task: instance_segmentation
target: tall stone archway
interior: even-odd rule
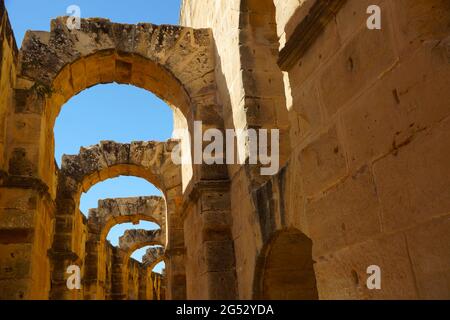
[[[119,248],[124,252],[122,266],[122,280],[124,284],[123,289],[123,295],[127,296],[126,295],[128,291],[128,283],[127,279],[131,276],[130,263],[133,252],[139,249],[149,246],[156,246],[154,245],[164,246],[162,239],[163,234],[162,234],[161,230],[151,230],[133,229],[131,230],[126,230],[123,236],[119,238]],[[152,271],[144,262],[140,267],[150,272]]]
[[[80,149],[80,154],[73,156],[64,156],[59,176],[57,199],[56,227],[52,251],[51,253],[53,262],[51,299],[63,299],[68,295],[73,298],[80,298],[67,291],[65,280],[65,270],[69,265],[81,263],[83,252],[79,245],[79,239],[74,239],[76,233],[74,229],[79,218],[79,201],[82,191],[86,191],[96,183],[122,175],[130,175],[144,178],[161,190],[165,197],[167,211],[166,224],[167,239],[166,245],[179,254],[170,258],[177,260],[168,259],[169,278],[173,277],[174,281],[168,279],[168,286],[176,291],[171,298],[184,298],[185,277],[181,267],[177,267],[177,272],[170,272],[172,263],[183,265],[184,253],[184,244],[183,227],[179,225],[181,189],[181,167],[174,164],[171,160],[171,152],[177,141],[169,141],[165,143],[151,142],[136,142],[129,144],[123,144],[111,142],[103,142],[98,145]],[[104,221],[106,227],[111,227],[114,220],[108,219]],[[116,219],[129,219],[126,215]],[[108,228],[103,228],[103,233]]]
[[[27,131],[17,140],[17,146],[11,145],[11,150],[16,150],[21,141],[35,141],[35,149],[25,150],[24,158],[29,161],[30,166],[22,169],[48,183],[52,179],[51,174],[54,170],[53,155],[53,128],[56,118],[65,102],[78,93],[94,85],[114,82],[134,85],[152,92],[167,103],[175,112],[175,116],[184,118],[175,120],[176,124],[190,130],[194,120],[202,121],[205,125],[223,128],[221,109],[216,100],[214,69],[213,41],[209,30],[164,25],[160,26],[149,24],[130,25],[113,23],[105,19],[81,19],[81,30],[69,30],[66,26],[66,17],[56,19],[51,21],[51,32],[27,32],[20,52],[18,84],[16,91],[16,114],[23,117],[27,114],[33,114],[34,124],[40,123],[39,135],[30,136]],[[191,178],[187,175],[186,185]]]
[[[73,221],[66,213],[61,216],[61,209],[76,208],[78,202],[66,198],[61,192],[60,184],[73,183],[55,166],[53,129],[56,118],[65,102],[86,88],[99,84],[115,82],[134,85],[150,91],[166,102],[175,112],[175,128],[187,129],[191,133],[195,119],[203,122],[203,129],[212,128],[223,129],[222,111],[216,97],[214,50],[213,40],[210,30],[176,26],[144,24],[132,25],[112,23],[105,19],[82,19],[80,30],[69,30],[66,26],[66,18],[62,17],[51,21],[51,32],[27,32],[19,55],[17,80],[15,88],[14,109],[7,122],[7,134],[14,137],[6,147],[7,160],[10,164],[6,174],[9,180],[41,190],[36,207],[45,207],[46,215],[39,214],[32,231],[43,235],[45,244],[35,256],[45,258],[51,242],[56,243],[50,254],[53,261],[60,249],[64,251],[71,247],[67,234],[57,231],[53,240],[51,231],[56,211],[58,216],[55,225],[56,230],[68,229]],[[210,166],[183,164],[180,190],[167,190],[168,194],[178,197],[182,189],[191,190],[198,181],[227,180],[227,167],[223,165]],[[169,219],[176,221],[175,244],[168,243],[169,268],[172,260],[184,255],[184,241],[181,218]],[[144,177],[151,182],[156,178],[133,163],[115,165],[116,174],[106,170],[108,178],[119,173]],[[63,283],[63,273],[52,280],[52,290]],[[190,154],[193,143],[183,148],[183,153]],[[95,174],[81,183],[90,185],[90,179],[98,180]],[[16,121],[21,123],[23,129],[17,132]],[[75,256],[70,255],[62,260],[77,260]],[[36,268],[34,274],[38,277],[43,271]],[[183,277],[178,277],[178,282],[184,282]],[[40,260],[38,265],[45,265]],[[58,198],[55,202],[49,201]]]
[[[107,282],[107,274],[108,266],[106,262],[108,257],[106,243],[106,237],[113,226],[119,224],[128,222],[137,223],[140,221],[149,221],[160,225],[157,242],[166,245],[166,204],[164,197],[151,196],[149,197],[108,199],[98,201],[98,208],[90,210],[87,225],[88,232],[85,253],[84,292],[84,298],[89,300],[94,299],[105,299],[108,287]]]
[[[143,268],[144,274],[147,278],[151,277],[151,281],[145,281],[147,285],[146,292],[141,294],[141,296],[151,297],[153,300],[160,299],[165,299],[165,270],[164,274],[160,274],[153,272],[155,266],[161,262],[166,263],[165,248],[161,247],[151,247],[147,249],[145,254],[142,258]]]

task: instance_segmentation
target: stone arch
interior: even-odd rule
[[[275,233],[265,246],[258,260],[255,274],[254,287],[254,298],[268,300],[314,300],[318,299],[318,294],[312,256],[312,241],[304,234],[298,230],[292,228]]]
[[[112,23],[105,19],[82,19],[80,30],[67,30],[65,16],[51,21],[51,32],[30,31],[26,34],[19,56],[13,115],[8,118],[7,130],[16,138],[8,143],[6,152],[10,165],[7,170],[10,175],[31,177],[48,189],[49,196],[55,200],[56,227],[49,259],[53,261],[51,298],[60,298],[65,289],[63,268],[69,261],[81,261],[74,248],[76,242],[67,230],[73,227],[78,209],[78,199],[76,194],[86,190],[96,182],[120,175],[132,175],[144,178],[165,191],[173,201],[167,200],[168,212],[178,213],[182,190],[194,190],[198,182],[229,179],[226,165],[182,165],[181,176],[172,187],[165,185],[171,181],[156,175],[157,168],[153,168],[120,158],[124,154],[133,154],[125,149],[115,155],[121,160],[113,163],[101,163],[89,157],[90,150],[84,153],[89,156],[83,160],[89,166],[92,159],[98,169],[77,172],[76,166],[70,174],[67,169],[58,170],[54,160],[54,147],[53,126],[63,104],[74,95],[85,89],[98,84],[115,82],[134,85],[152,91],[173,108],[175,128],[188,128],[192,138],[194,120],[202,121],[204,130],[211,128],[223,129],[222,108],[216,96],[214,39],[210,30],[176,26],[144,24],[133,25]],[[182,262],[185,254],[183,222],[175,217],[168,220],[168,269],[172,267],[172,261]],[[185,274],[178,274],[175,281],[180,288],[185,287]],[[193,143],[182,146],[183,152],[191,155]],[[20,134],[16,134],[16,122],[18,118],[23,125]],[[83,163],[75,157],[67,158],[65,162]],[[168,296],[171,295],[172,279],[168,276]],[[183,288],[176,295],[182,299],[187,293]],[[48,243],[52,241],[52,234],[48,233]],[[173,245],[169,239],[172,235],[175,240]],[[77,179],[79,173],[83,178],[81,182]]]
[[[171,230],[183,231],[175,222],[171,223],[172,217],[179,215],[179,199],[181,195],[181,167],[174,164],[171,160],[171,152],[177,141],[170,140],[164,143],[156,142],[134,142],[127,144],[117,143],[109,141],[87,148],[81,148],[79,155],[69,156],[64,156],[58,180],[56,225],[53,248],[53,281],[51,298],[62,298],[67,292],[62,276],[66,267],[75,261],[80,259],[77,250],[77,244],[72,237],[73,224],[77,216],[80,196],[82,191],[86,191],[96,183],[121,175],[131,175],[143,178],[147,180],[163,192],[166,201],[167,213],[166,221],[167,237],[165,244],[169,247],[173,247],[171,240],[172,234]],[[178,239],[177,245],[184,246]],[[95,277],[95,272],[87,276]],[[181,275],[177,275],[178,280]],[[176,282],[180,285],[180,281]]]
[[[165,260],[165,255],[164,248],[162,247],[152,247],[148,249],[143,257],[142,261],[144,265],[149,269],[147,270],[153,270],[156,265],[161,262]]]
[[[82,19],[80,30],[69,30],[66,26],[66,16],[52,20],[50,32],[31,31],[26,34],[19,56],[19,73],[16,91],[16,105],[15,112],[19,114],[33,114],[33,125],[40,128],[40,135],[26,136],[29,131],[24,132],[23,141],[33,142],[35,148],[25,149],[23,156],[29,165],[20,172],[20,168],[15,168],[15,173],[37,176],[50,186],[56,169],[53,159],[54,142],[53,129],[56,118],[63,104],[73,96],[85,89],[98,84],[115,82],[134,85],[150,91],[166,102],[174,110],[175,120],[175,125],[191,130],[193,120],[202,120],[206,125],[219,128],[223,127],[221,108],[217,102],[215,89],[213,41],[210,30],[166,25],[141,24],[135,25],[112,23],[106,19]],[[22,151],[19,140],[16,145],[11,146],[12,153]],[[186,178],[186,185],[193,174],[188,172]]]
[[[119,238],[119,247],[123,250],[127,252],[131,255],[134,251],[147,246],[156,245],[164,246],[163,237],[163,233],[161,229],[156,230],[134,229],[126,230],[124,234]]]
[[[181,184],[181,176],[180,167],[174,164],[171,160],[171,152],[178,142],[174,140],[170,140],[166,142],[144,142],[118,143],[111,141],[103,141],[99,144],[85,148],[81,148],[79,155],[64,155],[59,175],[58,188],[59,195],[74,197],[80,196],[82,192],[87,192],[93,185],[102,181],[122,175],[142,177],[154,185],[163,192]]]
[[[129,296],[129,288],[130,264],[132,261],[131,256],[133,252],[141,248],[152,245],[163,245],[162,238],[162,230],[154,230],[132,229],[125,231],[124,235],[119,238],[119,247],[122,252],[124,252],[123,256],[122,267],[122,277],[123,287],[122,285],[123,292],[118,296]],[[148,270],[149,269],[141,264],[141,266]]]
[[[158,236],[157,243],[166,245],[166,203],[164,197],[153,196],[148,197],[122,198],[99,200],[98,207],[89,211],[89,217],[87,223],[88,234],[85,252],[85,275],[84,298],[89,300],[103,298],[107,293],[108,287],[106,283],[107,277],[107,267],[104,260],[107,254],[106,249],[106,237],[113,226],[119,224],[128,222],[137,223],[142,220],[153,222],[159,225]]]
[[[158,247],[151,247],[146,250],[146,252],[142,258],[143,269],[148,278],[150,276],[151,285],[148,281],[146,282],[149,287],[146,292],[146,296],[150,296],[154,299],[165,299],[165,295],[159,290],[161,286],[165,287],[166,278],[166,274],[159,274],[153,271],[155,267],[158,263],[162,262],[166,263],[165,248],[160,246]]]
[[[142,220],[152,222],[158,225],[162,231],[161,241],[165,246],[166,220],[166,203],[164,197],[154,196],[150,196],[146,197],[120,198],[99,200],[97,209],[89,209],[88,228],[91,232],[95,230],[100,233],[100,239],[105,239],[111,229],[115,225],[125,223],[132,223],[136,224]]]

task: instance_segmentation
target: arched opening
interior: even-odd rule
[[[138,177],[130,176],[120,176],[115,178],[109,179],[102,182],[98,183],[88,190],[88,192],[82,192],[80,200],[80,211],[87,217],[90,209],[97,208],[98,200],[105,199],[130,198],[144,196],[163,196],[161,191],[152,184],[151,184],[146,180]]]
[[[160,191],[146,180],[133,177],[120,177],[113,179],[109,179],[93,186],[86,194],[93,192],[118,197],[102,200],[98,200],[96,208],[89,210],[88,223],[88,241],[86,246],[87,260],[87,273],[89,279],[86,283],[85,296],[90,299],[94,298],[125,299],[145,299],[146,295],[139,293],[142,286],[152,278],[143,278],[143,266],[141,262],[131,257],[134,251],[145,245],[166,245],[166,226],[167,207],[165,199]],[[115,185],[123,179],[128,183],[118,184],[123,188],[119,193],[111,194],[109,190],[111,185]],[[156,193],[160,195],[133,197],[133,192],[139,193]],[[133,191],[133,183],[129,182],[134,182],[137,188]]]
[[[174,116],[172,111],[166,103],[148,91],[134,86],[114,84],[105,84],[92,87],[81,92],[72,98],[65,104],[56,120],[54,129],[55,143],[55,160],[60,167],[63,154],[78,154],[80,146],[89,146],[105,140],[125,143],[133,141],[165,141],[171,138],[173,129]],[[108,199],[112,197],[107,195]]]
[[[51,299],[59,299],[63,297],[78,298],[81,294],[74,292],[68,293],[61,275],[67,265],[82,262],[83,252],[81,248],[85,234],[79,232],[84,219],[79,213],[81,194],[99,182],[123,175],[141,177],[153,184],[163,192],[173,218],[167,219],[171,229],[167,239],[174,254],[168,261],[169,269],[174,269],[172,261],[177,257],[177,263],[183,259],[182,252],[184,238],[182,225],[176,215],[180,213],[182,189],[187,187],[194,177],[192,162],[179,166],[169,160],[178,142],[173,140],[165,142],[130,142],[121,144],[111,141],[102,141],[94,146],[81,148],[78,155],[63,157],[59,171],[54,159],[55,144],[54,135],[55,123],[63,105],[83,91],[96,85],[113,83],[127,84],[150,91],[166,103],[174,112],[174,129],[186,129],[192,134],[194,120],[203,120],[208,127],[223,128],[221,108],[216,99],[214,68],[213,40],[210,30],[166,25],[159,26],[148,23],[133,25],[113,23],[103,18],[82,19],[80,29],[68,30],[65,17],[52,20],[50,32],[27,32],[20,52],[19,85],[16,89],[22,98],[17,101],[16,113],[25,113],[31,109],[37,115],[35,120],[37,130],[26,130],[23,135],[28,147],[24,152],[18,142],[11,143],[12,155],[20,151],[26,165],[10,169],[15,174],[36,177],[49,187],[49,196],[56,199],[53,211],[55,218],[55,232],[47,237],[53,239],[50,268],[52,275]],[[195,178],[204,179],[218,176],[213,170],[203,170],[199,164],[195,169]],[[176,269],[176,283],[185,286],[185,275],[182,267]],[[183,156],[187,155],[191,159],[191,140],[187,145],[182,145]],[[180,290],[176,294],[181,297],[186,290]],[[220,171],[220,177],[226,173]]]
[[[144,249],[146,247],[162,247],[161,244],[156,241],[151,241],[149,238],[143,237],[133,240],[136,241],[128,246],[122,246],[123,237],[122,236],[120,248],[124,250],[125,255],[123,260],[122,275],[123,288],[122,291],[128,300],[134,300],[138,299],[145,300],[161,300],[164,295],[163,291],[164,291],[166,280],[162,274],[153,273],[153,266],[157,261],[161,261],[164,257],[160,255],[154,263],[146,263],[133,258],[136,251]],[[139,234],[143,234],[140,231]]]
[[[152,271],[153,272],[158,273],[163,275],[165,272],[165,263],[166,262],[162,261],[158,263],[157,263],[154,267]]]
[[[139,102],[142,107],[152,108],[152,105],[157,105],[159,110],[154,114],[148,111],[138,115],[143,130],[147,130],[150,123],[154,123],[166,125],[171,129],[189,130],[187,119],[193,117],[189,108],[190,100],[183,86],[164,67],[153,61],[136,54],[127,54],[123,55],[113,50],[100,51],[76,61],[71,65],[65,66],[58,74],[53,81],[52,93],[45,101],[49,121],[44,122],[46,132],[45,137],[52,137],[49,142],[46,138],[40,142],[47,144],[47,148],[41,149],[62,152],[55,149],[55,138],[53,130],[60,130],[55,125],[61,116],[71,112],[67,105],[77,104],[78,109],[78,102],[86,103],[85,109],[91,107],[91,111],[87,110],[87,114],[94,112],[96,105],[92,106],[92,99],[100,104],[99,112],[110,109],[115,105],[115,109],[124,110],[124,106],[120,104],[122,91],[137,97],[147,95],[148,106]],[[188,163],[183,163],[183,183],[187,184],[192,177],[193,173],[192,165]],[[191,143],[185,140],[182,146],[182,152],[191,159]],[[119,136],[119,140],[131,143],[129,131]],[[159,131],[157,137],[167,137],[168,131],[172,137],[172,130],[168,130],[166,126],[162,135]],[[124,114],[120,113],[114,117],[116,122],[123,122],[120,117]],[[137,140],[138,141],[158,140],[153,137]],[[169,119],[169,123],[164,123],[161,118]],[[105,126],[111,135],[111,126]],[[49,159],[50,166],[54,166],[54,161]],[[161,108],[162,105],[167,105],[170,109]],[[104,103],[108,101],[112,102],[112,106]],[[57,168],[53,168],[47,172],[52,172]],[[101,140],[109,140],[105,136]],[[79,122],[85,122],[82,117]],[[88,145],[93,143],[90,139]],[[175,130],[174,134],[181,131]],[[98,97],[96,93],[102,93]],[[180,135],[174,138],[182,138]],[[108,117],[112,116],[110,111]]]
[[[296,229],[289,229],[289,230],[277,232],[265,247],[258,262],[255,277],[255,298],[267,300],[318,300],[318,295],[312,257],[312,241],[304,234]]]
[[[154,272],[161,274],[165,274],[165,263],[166,265],[165,258],[166,260],[165,251],[165,247],[158,245],[151,245],[138,250],[132,255],[136,254],[135,258],[142,262],[148,269]]]
[[[164,256],[165,247],[158,245],[149,245],[135,250],[131,255],[131,259],[139,262],[141,265],[140,273],[139,300],[166,300],[166,295],[167,281],[165,269],[165,254]],[[135,295],[134,279],[132,272],[128,271],[128,297]]]
[[[161,226],[158,240],[152,239],[142,245],[159,244],[165,245],[168,225],[166,224],[167,210],[165,193],[164,197],[158,196],[99,200],[97,209],[91,209],[87,220],[86,265],[84,295],[86,299],[123,299],[127,297],[128,281],[123,281],[127,276],[130,251],[134,251],[133,247],[127,251],[107,244],[106,239],[109,232],[115,225],[128,222],[137,223],[141,220],[154,222]],[[171,170],[168,176],[160,173],[159,168],[165,168],[165,163],[170,167],[171,163],[163,160],[168,157],[166,143],[139,143],[132,145],[111,143],[81,149],[80,155],[65,157],[62,163],[58,199],[59,203],[73,203],[75,210],[78,206],[82,191],[87,192],[93,187],[101,182],[124,175],[139,177],[159,188],[162,192],[168,188],[181,189],[180,173],[176,170]],[[83,253],[80,248],[64,236],[65,230],[56,228],[56,238],[62,237],[63,241],[55,240],[54,245],[55,250],[62,248],[72,248],[72,252]],[[133,150],[138,154],[134,156],[127,155],[123,157],[119,156],[121,150]],[[100,154],[109,159],[113,159],[120,164],[112,163],[106,168]],[[57,216],[57,220],[66,221],[69,217],[66,210]],[[53,298],[65,292],[63,287],[59,287],[53,291]],[[155,166],[147,159],[156,159],[162,162]],[[136,277],[136,264],[132,263],[133,267],[134,281],[138,281]],[[89,166],[82,166],[84,159],[91,159]],[[54,269],[53,274],[57,275],[62,271]],[[134,163],[125,165],[123,161]],[[173,203],[173,199],[169,198],[169,203]],[[136,298],[136,289],[132,296]],[[111,154],[105,156],[105,152]]]

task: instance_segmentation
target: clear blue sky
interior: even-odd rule
[[[153,140],[164,141],[171,137],[173,123],[171,111],[167,105],[149,92],[132,86],[111,84],[109,85],[100,85],[84,91],[70,100],[63,108],[55,126],[55,160],[60,164],[62,154],[76,154],[81,146],[89,146],[103,140],[113,140],[119,142],[126,142],[144,140]],[[80,6],[82,18],[97,17],[107,18],[114,22],[129,23],[149,22],[156,24],[178,24],[180,0],[129,0],[125,1],[89,0],[5,0],[6,5],[19,48],[26,30],[36,30],[49,31],[50,20],[58,16],[65,16],[67,7],[71,5]],[[99,199],[136,196],[159,195],[159,191],[145,180],[133,177],[120,177],[115,179],[111,179],[94,186],[81,199],[80,209],[86,214],[89,208],[95,208]],[[156,229],[156,225],[143,221],[140,225],[134,226],[127,224],[118,225],[112,229],[107,238],[114,244],[127,228]],[[146,248],[133,253],[133,257],[139,260]]]

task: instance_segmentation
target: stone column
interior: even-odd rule
[[[187,258],[187,280],[188,286],[187,299],[193,299],[224,300],[237,298],[234,245],[231,233],[231,219],[229,185],[228,180],[218,180],[214,181],[200,181],[191,193],[191,201],[195,204],[187,208],[184,226],[186,234]]]
[[[167,300],[182,300],[186,299],[186,281],[185,258],[185,253],[184,232],[180,210],[181,196],[181,185],[178,185],[166,192],[167,208],[167,238],[166,257],[167,291]]]
[[[100,233],[88,232],[88,238],[86,243],[85,270],[84,279],[83,283],[84,287],[84,300],[103,300],[105,297],[105,292],[104,281],[102,282],[99,278],[98,274],[99,270],[99,255],[104,253],[98,251],[102,248],[100,241]]]
[[[51,289],[49,298],[53,300],[76,300],[84,298],[81,290],[69,290],[67,287],[67,281],[68,277],[67,270],[69,266],[74,265],[78,266],[82,269],[83,257],[79,257],[73,249],[74,239],[75,211],[77,207],[74,200],[62,197],[64,196],[59,196],[57,200],[57,208],[55,232],[53,241],[53,245],[49,253],[52,266],[51,279]]]
[[[113,247],[112,271],[112,278],[111,282],[112,286],[110,300],[125,300],[127,296],[126,291],[128,285],[124,283],[127,282],[128,284],[128,279],[124,279],[123,276],[125,273],[123,269],[127,267],[124,263],[125,258],[125,254],[120,248]]]

